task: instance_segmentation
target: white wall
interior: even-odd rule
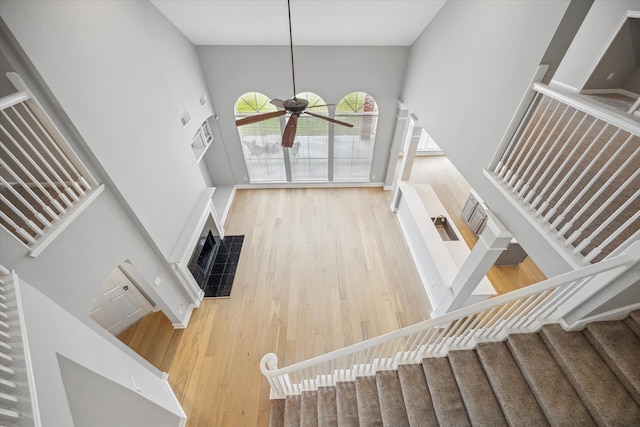
[[[81,386],[88,391],[93,389],[94,383],[98,388],[104,384],[102,377],[111,381],[113,389],[121,389],[124,394],[135,393],[142,399],[146,400],[147,404],[138,406],[136,410],[143,419],[161,419],[165,422],[156,425],[178,426],[182,412],[165,379],[151,371],[72,316],[26,282],[21,282],[20,288],[23,300],[24,318],[32,360],[36,391],[42,422],[44,426],[70,426],[74,425],[57,355],[71,360],[95,374],[84,376]],[[104,411],[118,411],[123,409],[118,407],[110,407],[110,402],[102,402],[102,406]],[[72,398],[83,390],[77,390],[78,384],[74,382]],[[135,390],[134,379],[140,391]],[[101,402],[90,402],[95,406]]]
[[[140,283],[143,289],[158,305],[173,323],[181,323],[186,319],[179,312],[181,308],[189,307],[190,302],[175,277],[140,233],[135,224],[121,208],[118,201],[109,190],[105,190],[47,249],[35,259],[28,256],[28,249],[0,228],[0,256],[3,265],[16,271],[27,280],[73,315],[86,322],[92,322],[89,318],[90,309],[99,287],[112,269],[128,258],[147,281]],[[152,285],[156,276],[163,280],[159,287]]]
[[[549,276],[568,270],[568,266],[552,253],[548,245],[540,236],[508,203],[493,187],[483,175],[483,170],[489,163],[521,98],[546,51],[569,5],[568,1],[495,1],[469,2],[449,1],[412,46],[402,97],[404,103],[417,119],[417,124],[425,128],[467,180]]]
[[[294,46],[294,53],[296,73],[296,88],[298,92],[310,91],[318,94],[328,103],[337,103],[342,97],[354,91],[363,91],[372,95],[378,104],[379,116],[371,175],[375,175],[372,181],[383,182],[393,133],[398,98],[401,92],[409,49],[405,47],[322,47]],[[250,91],[259,91],[272,98],[288,99],[293,95],[289,47],[283,46],[199,46],[198,50],[207,84],[214,101],[214,109],[220,117],[218,121],[236,184],[246,184],[244,178],[248,177],[234,115],[234,107],[239,96]]]
[[[626,11],[640,11],[640,0],[596,0],[593,5],[554,76],[553,80],[576,89],[580,89],[599,59],[624,16]]]
[[[199,108],[199,96],[206,91],[195,49],[173,25],[150,3],[137,1],[3,1],[0,5],[0,14],[33,64],[164,256],[170,255],[205,184],[190,147],[192,129],[185,130],[179,120],[184,109],[190,110],[194,127],[211,114],[211,103]]]
[[[170,271],[163,256],[128,205],[107,178],[103,169],[82,142],[82,138],[55,100],[50,98],[47,89],[21,57],[16,47],[4,31],[0,40],[0,87],[3,94],[14,93],[15,89],[3,73],[9,71],[18,72],[44,107],[81,160],[106,187],[105,191],[37,258],[28,257],[28,249],[6,232],[0,229],[0,258],[5,266],[14,269],[73,315],[90,324],[96,324],[89,319],[90,307],[100,285],[115,266],[127,259],[134,263],[141,277],[139,283],[173,323],[184,323],[187,310],[180,314],[181,308],[188,307],[190,302],[181,284],[177,281],[174,273]],[[156,277],[160,277],[162,282],[159,287],[151,285]]]
[[[175,426],[179,425],[176,415],[148,400],[135,391],[126,388],[86,368],[63,356],[57,355],[67,398],[75,426],[108,427]]]

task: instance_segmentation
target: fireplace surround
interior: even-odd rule
[[[210,274],[220,245],[221,240],[219,237],[215,236],[209,231],[207,236],[201,237],[197,243],[191,258],[188,264],[188,268],[201,289],[205,289]]]

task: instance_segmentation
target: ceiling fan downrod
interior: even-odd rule
[[[293,93],[293,98],[294,100],[296,95],[295,76],[295,72],[293,52],[292,32],[291,15],[290,4],[290,0],[287,0],[288,10],[289,33],[290,39],[290,51],[292,71]]]

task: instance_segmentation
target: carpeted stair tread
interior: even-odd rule
[[[478,343],[477,353],[506,419],[510,426],[548,426],[549,424],[544,414],[508,348],[504,342]]]
[[[595,322],[588,324],[583,333],[616,375],[620,381],[625,387],[633,399],[640,405],[640,339],[623,321],[609,321],[607,322]]]
[[[356,387],[355,382],[337,382],[336,387],[337,420],[339,426],[359,426],[358,405],[356,394]]]
[[[408,419],[402,390],[397,370],[389,370],[387,371],[380,371],[376,372],[376,383],[380,404],[380,408],[383,424],[386,426],[405,427],[409,427],[409,423]]]
[[[286,397],[285,401],[284,422],[284,427],[299,427],[301,420],[301,395],[291,395]]]
[[[284,426],[285,399],[274,399],[270,401],[269,423],[269,427],[280,427]]]
[[[640,425],[640,409],[630,395],[582,332],[566,332],[557,324],[543,326],[541,336],[576,391],[582,399],[597,423],[606,426],[635,426]]]
[[[423,368],[433,405],[437,418],[439,424],[443,426],[455,426],[460,427],[467,426],[471,426],[464,404],[453,373],[448,358],[444,357],[428,358],[422,360]]]
[[[475,351],[469,350],[460,350],[456,351],[450,351],[448,355],[454,376],[456,380],[466,408],[468,417],[473,425],[489,426],[507,426],[507,423],[489,382]]]
[[[383,426],[378,394],[375,376],[369,376],[365,377],[357,377],[355,381],[359,421],[361,426],[373,427],[374,426]]]
[[[336,398],[336,388],[334,387],[322,386],[324,387],[318,387],[318,427],[337,427],[338,425],[337,407]]]
[[[632,312],[631,312],[624,320],[628,327],[633,330],[635,334],[639,337],[640,337],[640,310],[636,310]]]
[[[452,350],[447,357],[424,358],[421,364],[399,366],[397,370],[377,372],[375,376],[357,378],[352,382],[338,382],[335,387],[321,387],[317,390],[270,401],[269,427],[337,427],[382,426],[399,427],[472,426],[595,426],[640,426],[640,353],[640,310],[635,310],[625,320],[589,323],[583,332],[565,332],[560,325],[545,325],[538,334],[511,334],[505,342],[478,343],[476,350]]]
[[[398,365],[398,374],[400,383],[402,388],[402,392],[405,397],[405,405],[409,422],[412,427],[438,427],[438,423],[425,377],[423,368],[421,364]]]
[[[577,425],[587,427],[596,425],[593,419],[552,355],[538,334],[530,333],[508,335],[507,344],[522,373],[550,424],[554,426],[572,426]]]
[[[303,391],[301,395],[301,420],[300,427],[318,427],[318,394],[316,390],[312,391]]]

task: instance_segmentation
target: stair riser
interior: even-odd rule
[[[640,382],[640,337],[634,328],[640,318],[640,310],[623,321],[593,323],[583,332],[566,332],[558,325],[546,325],[539,334],[519,334],[508,337],[507,342],[481,343],[476,350],[450,351],[449,356],[424,359],[421,364],[399,366],[398,370],[377,372],[375,376],[357,377],[355,381],[339,383],[270,402],[269,427],[325,427],[354,426],[435,427],[439,425],[469,426],[473,425],[554,426],[625,426],[640,425],[640,406],[625,388],[623,383],[634,390]]]

